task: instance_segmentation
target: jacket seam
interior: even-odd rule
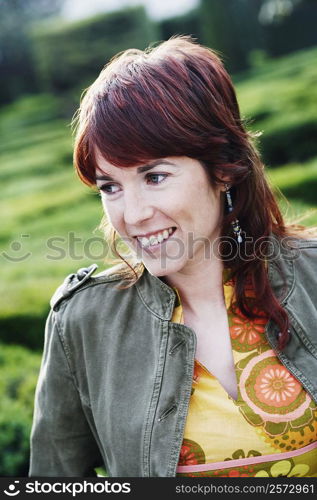
[[[141,292],[137,286],[136,285],[137,292],[143,304],[146,308],[148,310],[158,318],[165,321],[169,319],[165,315],[161,314],[148,305],[144,299]],[[171,296],[168,301],[167,304],[166,309],[167,309],[171,310],[175,297]]]
[[[163,377],[166,360],[166,354],[168,342],[168,328],[165,333],[164,323],[161,319],[161,329],[162,335],[159,352],[159,360],[154,382],[154,387],[150,403],[147,411],[144,437],[143,438],[143,464],[145,475],[144,477],[151,477],[151,443],[155,418],[156,415],[163,382]],[[153,410],[152,423],[150,423],[151,416],[151,412]]]
[[[315,346],[311,343],[306,334],[302,334],[305,330],[302,325],[298,318],[295,318],[292,312],[292,308],[288,306],[288,302],[295,288],[296,276],[296,270],[293,264],[293,272],[294,274],[293,285],[288,295],[284,300],[283,303],[286,309],[291,320],[292,325],[298,334],[301,340],[305,346],[313,356],[317,359],[317,350]],[[317,244],[316,247],[317,249]]]
[[[98,433],[96,426],[94,425],[94,421],[92,413],[92,407],[88,405],[86,410],[83,407],[83,412],[85,416],[88,425],[90,429],[92,435],[97,445],[101,457],[103,461],[103,465],[108,473],[110,470],[104,452],[105,451],[100,439]],[[91,419],[87,414],[87,408],[91,415]],[[90,423],[92,420],[92,424]]]
[[[75,374],[71,368],[71,359],[70,350],[66,341],[65,335],[63,334],[62,329],[63,329],[62,324],[58,325],[58,319],[56,316],[56,325],[59,337],[65,356],[65,358],[70,376],[75,389],[82,403],[86,404],[91,409],[91,405],[89,400],[84,397],[79,389],[75,375]]]
[[[291,260],[290,263],[292,266],[293,276],[293,280],[292,284],[288,293],[285,297],[281,302],[281,303],[283,306],[287,306],[287,304],[293,293],[295,288],[296,278],[296,271],[293,260],[292,262]]]
[[[107,462],[101,442],[98,434],[97,429],[93,429],[90,423],[90,420],[87,415],[87,411],[83,406],[84,404],[91,413],[92,411],[90,401],[84,397],[78,387],[76,378],[74,374],[71,369],[71,361],[70,350],[66,341],[65,335],[61,332],[63,328],[60,320],[60,324],[59,325],[58,316],[55,311],[56,319],[56,326],[61,344],[63,349],[67,366],[75,391],[76,391],[81,402],[82,407],[82,411],[88,425],[91,433],[96,443],[103,461],[103,465],[105,466],[107,471],[109,470],[107,467]]]
[[[317,248],[317,239],[310,239],[306,240],[296,240],[298,241],[297,248]]]
[[[303,336],[302,332],[305,332],[305,330],[301,324],[294,316],[290,308],[286,308],[291,320],[291,324],[301,340],[307,350],[313,357],[317,359],[317,350],[315,346],[311,343],[305,334]]]
[[[180,439],[180,446],[176,446],[178,442],[178,436],[183,436],[184,430],[186,423],[186,418],[184,418],[184,410],[186,409],[185,400],[186,394],[189,402],[192,385],[192,375],[193,377],[192,369],[189,368],[189,364],[187,361],[187,373],[186,373],[188,382],[187,383],[180,395],[179,404],[178,417],[176,421],[176,427],[174,432],[174,436],[172,449],[170,455],[167,471],[167,476],[171,476],[174,477],[175,471],[175,462],[179,456],[180,449],[183,442]],[[177,328],[183,335],[185,334],[187,338],[185,343],[186,347],[186,356],[188,360],[190,353],[195,347],[195,339],[193,345],[191,336],[189,332],[183,328],[177,326]],[[182,425],[178,424],[182,421]],[[177,468],[177,462],[176,465]]]
[[[86,289],[96,286],[108,283],[109,282],[114,281],[116,280],[110,280],[108,281],[100,281],[96,283],[92,282],[91,283],[87,283],[83,286],[74,290],[75,291],[69,290],[70,294],[69,295],[65,297],[61,297],[56,305],[60,306],[60,304],[64,303],[65,308],[69,300],[71,300],[74,296],[83,291]],[[54,309],[55,313],[57,310],[55,311]],[[95,279],[97,278],[92,278]]]
[[[281,304],[285,302],[288,298],[293,289],[295,284],[294,273],[294,265],[292,261],[289,261],[280,257],[279,260],[279,264],[275,264],[275,260],[269,261],[268,276],[270,286],[274,294],[276,294],[273,285],[275,280],[273,275],[277,272],[283,280],[283,284],[284,286],[282,290],[285,294],[284,297],[281,293],[281,296],[276,295],[277,299]],[[291,272],[292,276],[292,283],[288,278],[283,267],[278,267],[281,262],[287,267],[287,270]]]
[[[289,264],[291,268],[292,277],[292,281],[289,289],[286,295],[281,301],[284,304],[286,304],[293,291],[295,287],[295,271],[294,262],[290,260]]]

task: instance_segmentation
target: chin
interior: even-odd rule
[[[184,267],[184,263],[180,262],[181,261],[175,262],[166,262],[163,266],[162,263],[158,264],[154,264],[153,262],[148,262],[147,260],[143,260],[143,263],[146,268],[153,276],[160,277],[168,276],[175,273],[179,271]]]

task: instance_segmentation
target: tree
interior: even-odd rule
[[[24,92],[32,92],[37,90],[37,87],[33,63],[31,41],[29,35],[29,30],[33,23],[51,16],[55,15],[59,12],[64,0],[0,0],[0,66],[1,80],[0,103],[1,104],[11,101],[18,95]]]
[[[265,32],[265,43],[267,52],[271,57],[275,57],[295,51],[310,47],[317,44],[317,33],[316,29],[317,9],[317,4],[316,0],[264,0],[259,15],[259,21],[263,25]]]
[[[231,72],[240,71],[248,67],[248,55],[251,50],[255,48],[262,48],[263,45],[261,27],[258,22],[258,16],[263,0],[201,0],[201,12],[202,34],[203,42],[210,47],[221,52],[227,67]]]

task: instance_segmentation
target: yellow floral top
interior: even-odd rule
[[[234,287],[226,270],[223,278],[224,294],[227,310],[231,342],[238,386],[238,399],[234,400],[211,373],[195,359],[195,364],[192,391],[177,472],[177,476],[242,477],[271,477],[284,476],[317,477],[317,405],[301,385],[279,360],[268,343],[264,332],[267,318],[263,312],[257,311],[260,317],[253,320],[246,318],[237,307],[233,297]],[[172,322],[183,323],[182,307],[179,300],[175,307]],[[253,288],[249,286],[247,292],[251,305],[254,298]]]

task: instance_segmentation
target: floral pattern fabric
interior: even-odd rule
[[[225,302],[227,307],[229,330],[238,387],[237,401],[230,397],[218,380],[201,364],[195,359],[192,391],[181,451],[177,471],[177,476],[260,477],[317,477],[317,405],[299,382],[280,361],[268,343],[265,333],[267,318],[265,314],[254,306],[254,295],[251,285],[247,291],[249,306],[257,313],[257,317],[251,320],[243,315],[235,303],[233,282],[228,279],[228,272],[225,271],[223,281]],[[179,299],[171,321],[183,323],[182,307]]]

